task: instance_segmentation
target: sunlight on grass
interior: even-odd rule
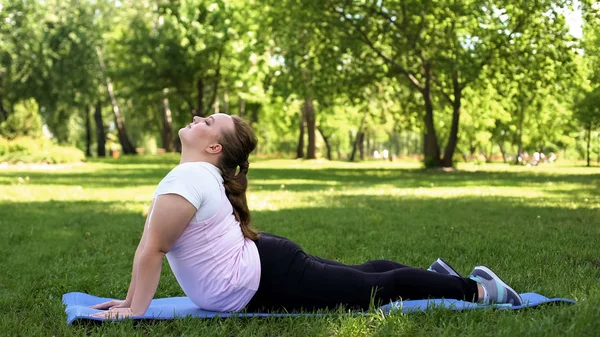
[[[156,185],[178,163],[175,154],[161,157],[124,157],[117,159],[96,159],[84,164],[41,169],[13,166],[0,168],[0,225],[4,234],[0,239],[0,261],[4,269],[0,281],[0,305],[11,310],[0,316],[0,330],[9,335],[210,335],[296,335],[360,336],[383,335],[449,335],[474,336],[494,334],[508,336],[527,335],[542,325],[554,331],[572,331],[572,335],[591,335],[584,332],[599,329],[597,318],[600,305],[600,261],[596,242],[600,234],[600,168],[570,167],[562,164],[536,167],[522,167],[499,164],[459,164],[456,171],[421,170],[418,162],[367,162],[357,163],[293,160],[251,160],[248,201],[255,224],[259,229],[291,238],[303,246],[309,253],[349,263],[360,263],[370,259],[394,259],[409,265],[425,267],[439,256],[447,258],[459,272],[468,273],[475,263],[488,264],[518,290],[576,299],[581,302],[573,307],[553,307],[515,312],[478,311],[457,313],[437,311],[421,315],[402,315],[353,317],[335,314],[322,319],[244,320],[231,319],[220,321],[186,319],[137,325],[126,323],[68,327],[64,323],[64,309],[60,302],[61,294],[71,291],[83,291],[103,296],[122,297],[127,291],[132,259]],[[156,297],[181,296],[182,292],[166,264]]]

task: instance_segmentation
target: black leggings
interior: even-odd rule
[[[284,310],[291,311],[300,310],[331,309],[339,307],[367,310],[373,299],[375,305],[387,304],[392,301],[413,299],[442,298],[477,301],[477,283],[472,280],[410,267],[387,260],[370,261],[360,265],[345,265],[341,263],[320,258],[305,253],[300,246],[290,240],[263,232],[256,241],[261,263],[261,277],[258,291],[247,306],[248,311],[271,310]]]

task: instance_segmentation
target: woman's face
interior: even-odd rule
[[[218,140],[222,133],[229,130],[233,131],[234,127],[233,119],[228,114],[215,114],[205,118],[196,116],[193,118],[193,122],[179,130],[179,135],[183,146],[203,150],[219,145]]]

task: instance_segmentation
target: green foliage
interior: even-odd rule
[[[9,152],[9,141],[6,139],[0,136],[0,156],[2,156]]]
[[[156,138],[151,135],[145,135],[143,138],[143,148],[144,154],[151,154],[153,155],[157,153],[157,147]]]
[[[36,139],[28,137],[21,137],[8,141],[8,149],[7,153],[20,153],[24,154],[29,155],[33,154],[50,146],[50,142],[45,139]]]
[[[14,108],[14,112],[10,114],[6,121],[0,123],[0,135],[8,139],[14,139],[18,137],[27,137],[38,138],[42,136],[42,122],[41,117],[38,112],[38,106],[35,100],[32,99],[15,104]]]
[[[45,1],[4,0],[0,14],[0,122],[14,122],[26,102],[37,101],[42,119],[59,144],[86,148],[88,142],[86,124],[89,107],[101,102],[104,113],[102,123],[110,129],[114,120],[95,48],[103,49],[106,68],[132,140],[141,145],[149,134],[157,140],[166,137],[163,104],[168,98],[173,134],[195,114],[207,115],[218,111],[243,116],[253,124],[261,142],[258,149],[261,154],[293,155],[298,144],[301,119],[300,106],[304,101],[313,101],[317,129],[329,140],[334,158],[347,158],[357,132],[362,131],[369,151],[393,148],[396,154],[414,152],[416,147],[400,144],[401,134],[408,133],[422,141],[424,131],[433,136],[440,155],[428,153],[432,165],[457,141],[457,152],[491,157],[499,152],[514,156],[519,149],[530,151],[551,146],[562,150],[577,146],[577,134],[582,127],[573,116],[580,94],[598,88],[600,58],[599,7],[592,1],[544,1],[514,3],[503,1],[372,1],[218,0],[86,2],[49,0]],[[565,18],[567,7],[582,13],[584,37],[580,41],[569,35]],[[318,131],[316,144],[322,157],[327,153]],[[18,137],[6,127],[1,130],[5,138]],[[453,134],[453,119],[459,112],[457,134]]]
[[[12,140],[7,140],[0,137],[0,162],[19,163],[17,162],[28,163],[42,163],[53,164],[66,163],[81,162],[85,160],[85,154],[77,148],[60,146],[54,145],[50,140],[43,138],[20,137]]]
[[[576,116],[585,128],[595,129],[600,127],[600,86],[592,91],[591,91],[584,94],[581,100],[577,102],[575,108]]]

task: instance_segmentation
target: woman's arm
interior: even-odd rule
[[[128,290],[126,297],[124,301],[117,300],[113,300],[99,304],[91,306],[91,308],[96,309],[103,310],[117,308],[129,308],[132,301],[135,288],[136,279],[140,256],[146,241],[147,233],[146,229],[148,228],[149,223],[154,207],[154,200],[153,200],[144,224],[143,232],[135,252],[132,268],[130,284]]]
[[[138,245],[135,252],[133,264],[132,269],[131,280],[127,295],[125,299],[125,303],[124,307],[130,307],[135,289],[136,280],[138,272],[139,258],[143,249],[145,245],[147,234],[147,229],[149,226],[150,218],[153,212],[154,208],[154,199],[146,219],[142,236]]]
[[[121,308],[99,314],[103,317],[110,317],[116,314],[121,316],[138,315],[143,315],[149,306],[158,286],[163,258],[183,232],[196,212],[196,208],[191,203],[181,196],[174,194],[165,194],[157,197],[148,225],[145,229],[134,260],[133,276],[127,297],[130,305],[128,309]]]

